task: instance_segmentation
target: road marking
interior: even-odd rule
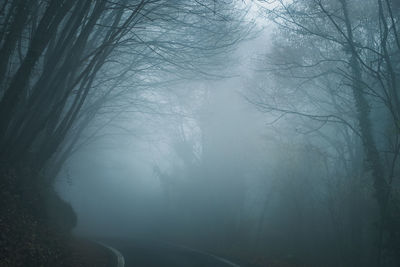
[[[125,260],[122,254],[116,249],[108,245],[101,242],[96,242],[99,244],[108,249],[112,251],[117,258],[117,267],[124,267],[125,265]]]
[[[171,243],[169,243],[173,246],[178,247],[185,249],[189,251],[191,251],[204,255],[214,258],[220,261],[235,267],[240,267],[240,265],[234,263],[228,260],[217,256],[206,252],[195,249],[193,249],[189,247],[182,245],[175,245]]]

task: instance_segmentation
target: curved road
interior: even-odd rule
[[[144,241],[120,241],[122,240],[116,241],[114,240],[105,242],[110,245],[122,253],[125,260],[125,267],[184,267],[240,267],[239,265],[222,258],[199,251],[184,247],[164,243]]]

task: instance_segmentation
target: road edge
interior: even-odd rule
[[[106,244],[101,242],[96,242],[100,245],[106,248],[112,252],[117,258],[117,266],[115,267],[124,267],[125,265],[125,261],[124,257],[121,252],[120,252],[116,249]]]

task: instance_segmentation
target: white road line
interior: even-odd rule
[[[206,252],[194,249],[191,248],[183,245],[175,245],[171,243],[169,243],[173,246],[178,247],[185,249],[189,251],[191,251],[204,255],[214,258],[220,261],[230,265],[231,266],[236,267],[240,267],[240,265],[238,265],[228,260],[217,256]]]
[[[240,267],[240,266],[230,261],[219,257],[211,254],[205,253],[205,254],[215,258],[225,263],[235,267]]]
[[[108,249],[112,251],[115,256],[117,257],[117,267],[124,267],[125,265],[125,260],[122,254],[116,249],[108,245],[101,242],[96,242],[99,244]]]

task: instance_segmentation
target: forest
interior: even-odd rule
[[[400,267],[400,70],[400,0],[0,0],[0,266],[64,267],[85,266],[102,267],[233,266],[256,267]]]

